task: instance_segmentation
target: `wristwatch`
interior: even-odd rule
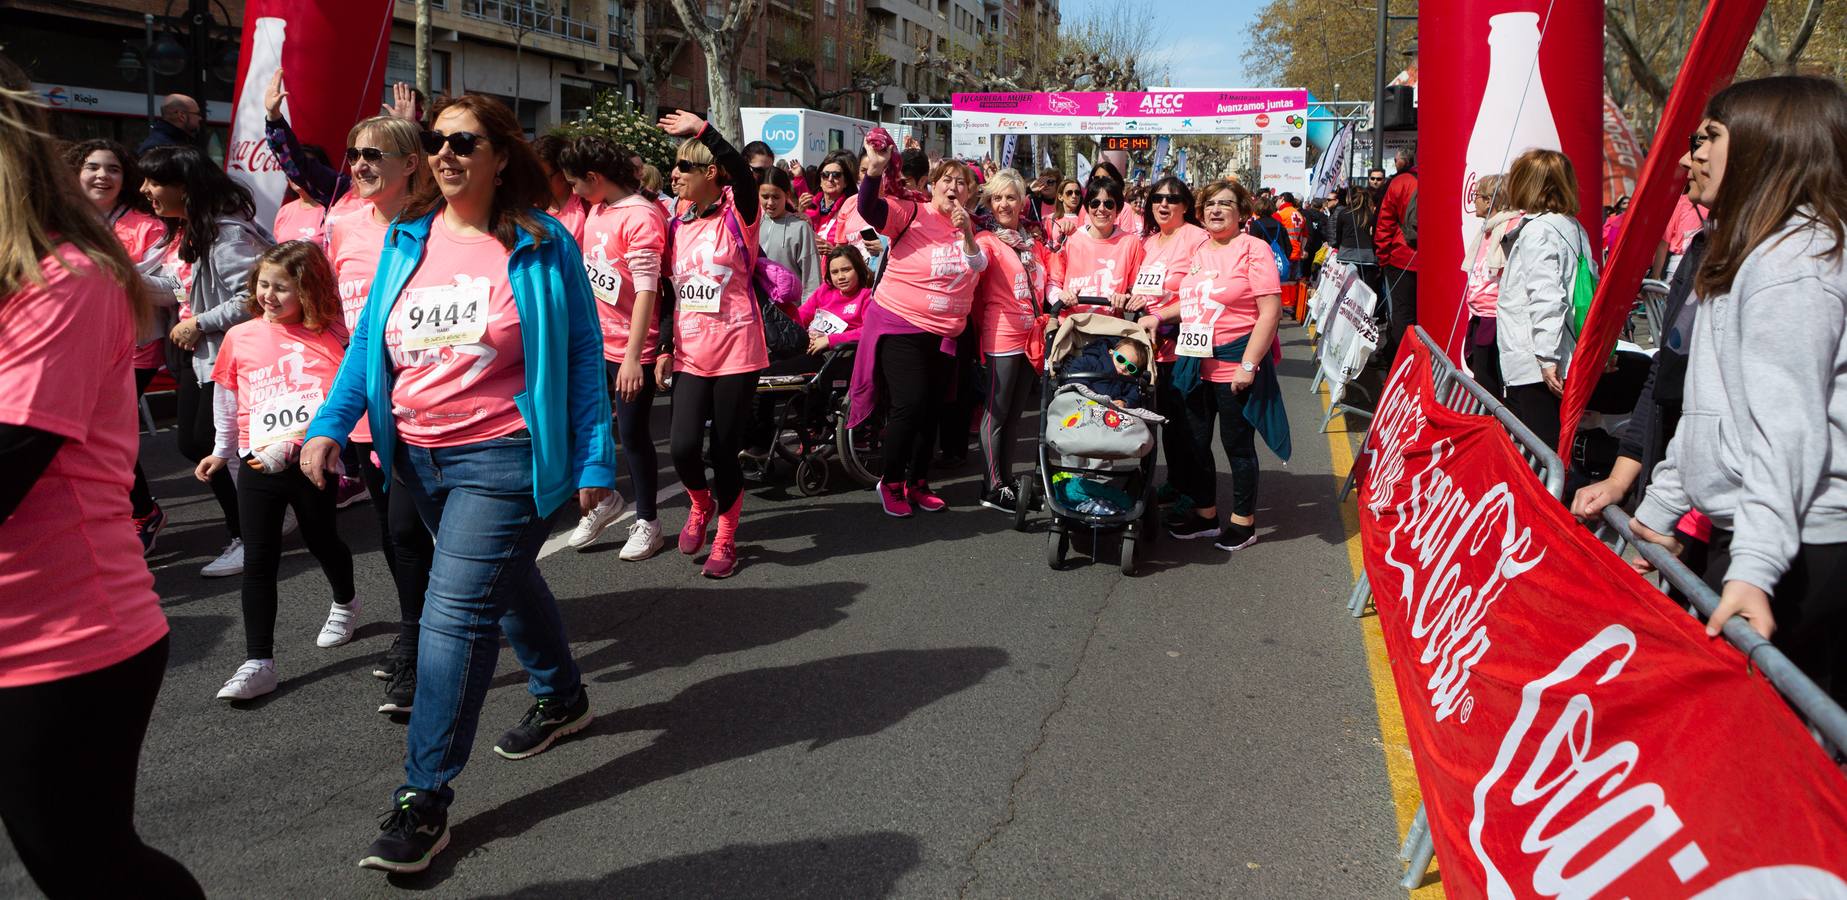
[[[1260,365],[1248,362],[1240,361],[1238,365],[1244,371],[1248,373],[1255,373],[1259,368]]]

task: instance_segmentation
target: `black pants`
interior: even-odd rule
[[[651,410],[658,390],[653,365],[642,365],[643,381],[641,389],[633,401],[624,401],[614,384],[620,364],[606,360],[619,441],[635,494],[634,501],[637,520],[653,521],[657,518],[656,503],[659,487],[659,472],[658,455],[651,429]]]
[[[979,351],[979,336],[976,329],[966,327],[956,341],[956,354],[952,370],[952,389],[938,419],[937,435],[939,448],[945,460],[964,460],[968,452],[970,433],[980,410],[985,388],[982,384],[982,355]]]
[[[374,447],[371,443],[354,441],[347,445],[357,461],[359,475],[368,489],[380,536],[381,553],[392,576],[400,610],[400,635],[404,647],[414,650],[434,556],[433,538],[424,524],[408,491],[398,478],[388,491],[382,470],[372,461]]]
[[[1187,478],[1175,478],[1177,488],[1191,499],[1197,507],[1217,507],[1215,459],[1212,446],[1215,418],[1219,437],[1230,464],[1232,479],[1231,514],[1242,517],[1254,516],[1259,476],[1259,464],[1255,447],[1256,428],[1244,417],[1245,393],[1233,392],[1229,384],[1202,382],[1182,401],[1193,450],[1193,464]]]
[[[713,377],[683,374],[676,375],[673,392],[670,450],[677,476],[689,490],[704,490],[709,487],[701,454],[706,421],[711,421],[710,449],[713,474],[709,484],[718,511],[723,514],[741,496],[743,484],[742,469],[737,457],[750,422],[758,371]]]
[[[877,364],[887,401],[886,431],[883,449],[883,481],[890,484],[927,480],[940,411],[953,371],[955,357],[941,351],[942,336],[926,333],[887,334],[879,339]]]
[[[1494,396],[1503,396],[1505,385],[1500,373],[1499,352],[1495,337],[1496,320],[1492,318],[1471,317],[1468,327],[1465,348],[1466,360],[1474,380]]]
[[[210,381],[200,382],[195,375],[191,351],[181,351],[169,342],[167,346],[168,367],[176,382],[177,444],[182,457],[192,464],[213,453],[215,446],[215,428],[213,418],[213,395],[215,387]],[[210,483],[211,490],[219,505],[231,538],[242,537],[236,488],[229,466],[214,475]]]
[[[1399,346],[1405,335],[1417,321],[1417,272],[1388,266],[1382,266],[1382,281],[1389,299],[1390,309],[1387,342],[1382,354],[1389,364],[1395,357]]]
[[[1847,589],[1847,543],[1823,544],[1803,544],[1772,593],[1771,610],[1776,626],[1771,642],[1836,702],[1847,706]],[[1715,527],[1712,532],[1705,573],[1706,583],[1715,591],[1720,592],[1732,558],[1733,532]]]
[[[824,414],[824,410],[813,408],[812,404],[825,404],[826,392],[778,392],[759,393],[754,401],[752,425],[748,439],[748,448],[758,454],[769,452],[776,437],[777,423],[775,413],[777,402],[784,401],[800,404],[799,411],[803,421],[813,421],[818,414]],[[819,373],[823,363],[822,355],[806,354],[775,361],[758,373],[760,377]]]
[[[116,665],[73,677],[22,687],[0,688],[0,721],[6,722],[7,738],[0,741],[0,817],[25,868],[37,885],[51,899],[105,897],[203,898],[202,888],[181,864],[140,842],[134,823],[136,781],[141,747],[166,666],[170,641],[164,636],[148,648]]]
[[[245,566],[242,577],[242,604],[248,659],[273,659],[278,578],[284,510],[291,507],[296,511],[301,536],[312,555],[318,560],[330,584],[334,601],[342,604],[355,598],[354,569],[351,551],[338,534],[335,522],[337,480],[329,479],[326,488],[317,489],[296,466],[278,474],[248,473],[238,494],[241,511],[250,528],[245,533]]]
[[[1036,375],[1034,368],[1023,352],[1006,355],[987,355],[986,395],[979,427],[979,440],[984,460],[984,492],[999,486],[1012,484],[1012,453],[1015,443],[1018,423],[1030,396],[1031,387]]]
[[[1167,479],[1176,491],[1184,494],[1197,506],[1203,498],[1188,494],[1185,486],[1189,484],[1198,485],[1196,452],[1183,397],[1173,384],[1170,370],[1171,364],[1166,364],[1169,368],[1162,368],[1156,388],[1157,411],[1167,419],[1161,430],[1161,442],[1167,469]]]
[[[1531,384],[1505,387],[1506,404],[1511,412],[1548,447],[1556,449],[1561,429],[1560,414],[1561,399],[1542,382]]]
[[[134,469],[134,480],[130,495],[133,517],[140,518],[151,514],[155,506],[155,502],[138,456]],[[136,368],[135,373],[137,403],[158,371],[158,370]]]

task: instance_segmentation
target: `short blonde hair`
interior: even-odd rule
[[[649,192],[658,193],[661,188],[663,181],[662,175],[659,169],[651,163],[644,163],[641,173],[641,183],[643,188]]]
[[[1012,168],[1007,168],[990,175],[982,189],[981,196],[985,199],[990,199],[1002,190],[1011,189],[1023,200],[1029,197],[1027,185],[1025,180],[1019,172]]]
[[[711,165],[716,165],[716,161],[710,149],[696,138],[687,138],[679,145],[676,155],[676,160],[684,160],[700,166]]]

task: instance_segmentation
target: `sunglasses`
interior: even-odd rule
[[[1088,202],[1087,207],[1092,210],[1115,210],[1119,208],[1118,202],[1104,198],[1095,198]]]
[[[674,170],[682,174],[688,174],[706,168],[706,164],[698,164],[691,161],[682,159],[675,162]]]
[[[344,156],[346,164],[350,165],[363,158],[367,162],[376,164],[385,158],[402,156],[406,154],[400,152],[386,151],[373,147],[360,148],[356,147],[347,147]]]
[[[1369,176],[1368,181],[1372,183],[1382,183],[1384,180],[1384,178],[1380,176]]]
[[[1704,131],[1700,131],[1693,134],[1689,137],[1689,153],[1697,153],[1701,147],[1709,141],[1709,137]]]
[[[486,136],[466,131],[444,134],[433,131],[424,131],[421,136],[422,145],[426,153],[433,156],[439,154],[446,144],[459,157],[468,157],[476,150],[478,145],[489,140]]]
[[[1184,205],[1186,202],[1183,197],[1177,194],[1161,193],[1156,193],[1148,196],[1147,200],[1149,204],[1163,204]]]
[[[820,179],[825,180],[843,180],[845,177],[845,172],[838,170],[824,170],[819,175]]]
[[[1126,374],[1135,375],[1139,373],[1141,368],[1138,364],[1132,361],[1122,353],[1117,351],[1112,351],[1112,356],[1117,366],[1121,367]]]
[[[1074,189],[1062,192],[1062,196],[1079,196],[1081,193],[1081,191]]]

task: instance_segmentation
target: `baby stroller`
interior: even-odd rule
[[[747,463],[747,472],[760,480],[767,477],[774,460],[780,459],[794,467],[796,487],[803,496],[814,496],[826,491],[831,476],[829,463],[838,459],[848,475],[862,486],[876,485],[880,468],[874,450],[867,449],[863,437],[857,444],[842,423],[847,419],[848,389],[856,344],[847,343],[828,349],[815,373],[775,374],[760,376],[756,393],[777,398],[770,458],[763,461],[755,473]]]
[[[1120,569],[1132,577],[1158,530],[1152,499],[1160,417],[1147,409],[1118,406],[1094,388],[1133,383],[1152,404],[1154,345],[1144,329],[1109,312],[1080,312],[1052,319],[1047,336],[1036,471],[1018,476],[1015,529],[1025,531],[1029,510],[1042,498],[1044,510],[1051,516],[1047,564],[1055,569],[1063,566],[1074,528],[1089,528],[1092,533],[1092,555],[1103,531],[1121,533]],[[1126,338],[1139,343],[1147,366],[1134,376],[1072,372],[1066,364],[1088,344],[1099,338],[1115,342]]]

